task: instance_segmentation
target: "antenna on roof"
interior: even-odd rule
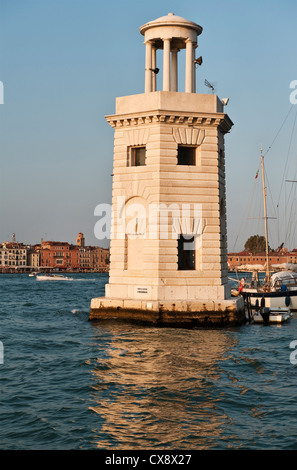
[[[214,89],[214,84],[211,84],[206,78],[204,83],[205,85],[206,86],[212,90],[212,93],[214,93],[215,87]]]

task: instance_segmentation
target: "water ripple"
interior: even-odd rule
[[[101,324],[88,321],[90,298],[103,294],[108,275],[77,275],[77,282],[57,285],[41,284],[23,275],[4,275],[0,277],[0,287],[6,295],[0,306],[0,338],[5,348],[5,363],[0,365],[1,381],[1,417],[0,440],[2,449],[280,449],[295,449],[297,445],[295,393],[297,370],[289,361],[290,342],[297,338],[297,318],[281,327],[253,325],[223,330],[194,330],[149,328],[115,323]]]

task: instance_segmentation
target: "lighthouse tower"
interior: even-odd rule
[[[140,28],[140,33],[144,36],[145,52],[145,93],[117,98],[115,114],[106,116],[107,121],[114,129],[114,152],[110,275],[104,297],[92,299],[90,319],[116,318],[171,325],[222,325],[240,323],[245,319],[242,298],[231,298],[230,287],[228,283],[224,135],[229,132],[233,124],[225,112],[223,102],[214,94],[196,93],[196,71],[202,62],[202,57],[196,58],[197,40],[202,31],[202,27],[170,12],[168,15],[147,23]],[[179,77],[179,54],[185,55],[185,72]]]

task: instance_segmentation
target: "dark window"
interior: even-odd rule
[[[184,235],[185,236],[181,235],[180,236],[178,240],[178,270],[194,270],[195,268],[195,252],[194,245],[195,241],[193,235],[192,237]]]
[[[130,147],[130,166],[143,166],[147,163],[145,163],[146,157],[146,147],[142,147],[138,146],[140,147]]]
[[[179,145],[178,148],[178,157],[177,155],[178,161],[178,165],[195,165],[196,163],[196,149],[195,147],[187,146],[183,146]]]

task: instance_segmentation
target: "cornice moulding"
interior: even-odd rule
[[[171,125],[182,125],[190,127],[210,127],[219,128],[222,133],[226,133],[230,131],[233,123],[226,113],[193,113],[165,112],[161,110],[157,110],[155,111],[150,111],[146,113],[118,115],[109,115],[105,116],[106,120],[113,128],[124,127],[131,127],[155,123],[163,123]]]

